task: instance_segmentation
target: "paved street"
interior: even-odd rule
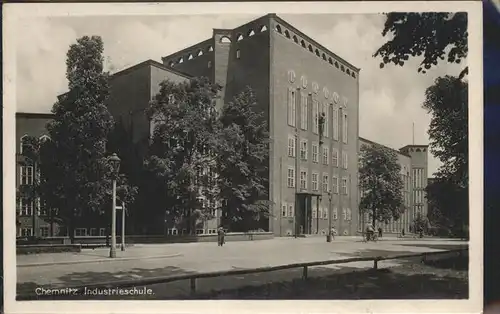
[[[80,253],[62,253],[18,256],[18,267],[17,272],[18,288],[25,291],[41,286],[62,287],[109,282],[120,280],[214,271],[281,265],[297,262],[303,262],[333,259],[343,259],[352,257],[405,254],[420,252],[429,252],[453,249],[466,245],[466,242],[454,240],[428,239],[406,239],[388,238],[376,243],[362,243],[359,238],[341,238],[327,244],[324,237],[311,237],[309,238],[279,238],[271,240],[249,242],[229,242],[225,247],[218,247],[216,243],[194,243],[137,245],[130,247],[124,252],[118,251],[118,257],[115,261],[108,258],[108,249],[85,250]],[[300,277],[300,269],[259,274],[216,278],[199,280],[197,290],[206,291],[236,287],[244,285],[261,284],[272,281],[289,280]],[[181,281],[172,283],[151,286],[155,294],[163,297],[186,294],[189,290],[189,281]],[[310,276],[321,276],[328,272],[370,267],[372,262],[360,262],[346,264],[316,267],[311,270]],[[383,261],[379,266],[383,267],[398,265],[402,261]]]

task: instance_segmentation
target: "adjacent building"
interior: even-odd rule
[[[221,85],[222,89],[217,104],[219,108],[249,85],[255,92],[260,109],[267,119],[271,141],[269,164],[268,196],[273,205],[270,217],[263,225],[277,236],[286,236],[300,234],[326,234],[328,230],[328,207],[332,208],[333,225],[341,235],[355,235],[363,223],[358,210],[359,195],[357,183],[358,174],[359,126],[359,78],[360,70],[274,14],[270,14],[233,29],[214,29],[211,38],[169,55],[162,57],[162,63],[149,60],[114,74],[111,79],[111,94],[108,106],[116,121],[121,121],[131,132],[134,143],[144,143],[144,152],[151,136],[153,125],[142,113],[150,101],[159,90],[160,82],[167,79],[178,83],[196,77],[204,76]],[[426,146],[407,146],[399,151],[408,183],[407,190],[410,199],[420,197],[421,185],[425,186],[425,180],[418,181],[418,188],[414,176],[426,179],[427,159]],[[216,218],[203,226],[199,233],[214,233],[221,213],[216,213]],[[18,141],[26,134],[37,133],[26,130],[20,114],[18,118]],[[425,210],[425,204],[408,200],[413,209]],[[168,234],[182,234],[175,226],[168,226]],[[37,134],[43,134],[42,127]]]

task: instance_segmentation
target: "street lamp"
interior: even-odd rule
[[[108,160],[112,167],[113,173],[112,204],[112,229],[111,227],[112,239],[110,253],[110,258],[116,258],[116,180],[119,172],[120,164],[120,159],[115,152]]]
[[[329,206],[328,215],[329,213],[328,222],[328,227],[327,242],[332,242],[333,235],[332,232],[332,192],[330,191],[328,191],[329,202]]]

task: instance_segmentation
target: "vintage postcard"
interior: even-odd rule
[[[9,313],[165,313],[432,312],[477,313],[482,309],[482,124],[481,2],[420,2],[343,2],[122,4],[7,4],[4,11],[4,183],[5,311]]]

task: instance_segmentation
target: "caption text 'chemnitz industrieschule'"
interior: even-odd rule
[[[149,60],[113,74],[111,78],[111,94],[107,105],[114,118],[123,122],[132,133],[132,140],[147,147],[153,124],[141,113],[159,90],[160,82],[167,79],[177,83],[202,75],[223,86],[218,102],[218,107],[249,86],[256,92],[258,103],[268,120],[271,143],[269,163],[269,196],[274,205],[268,223],[268,230],[276,236],[293,235],[300,232],[306,234],[327,234],[328,225],[329,191],[332,196],[332,213],[333,225],[340,235],[355,235],[368,220],[359,214],[358,163],[360,145],[374,143],[359,137],[359,69],[350,64],[274,14],[270,14],[233,29],[214,29],[212,38],[162,58],[163,63]],[[385,231],[399,233],[403,228],[407,233],[417,211],[425,215],[427,211],[424,190],[427,184],[427,145],[409,145],[395,151],[401,164],[405,204],[409,210],[400,219],[385,226]],[[34,231],[31,217],[33,205],[20,196],[18,200],[18,237],[34,234],[38,236],[57,235],[60,227],[54,224],[42,208]],[[53,117],[49,114],[18,113],[16,118],[17,148],[21,150],[23,136],[46,136],[45,124]],[[77,236],[105,236],[105,226],[85,226],[75,230]],[[17,166],[17,185],[33,182],[33,170],[29,167]],[[215,218],[199,227],[197,234],[215,233],[219,220]],[[166,234],[180,235],[185,231],[173,225],[166,225]],[[318,118],[323,112],[326,116],[320,131]]]

